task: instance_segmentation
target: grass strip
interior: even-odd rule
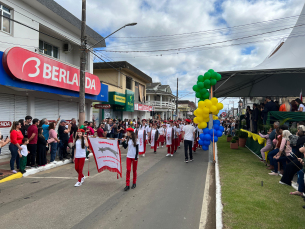
[[[246,148],[240,148],[236,150],[230,149],[230,143],[226,141],[226,136],[222,136],[217,143],[221,185],[222,187],[223,221],[225,228],[240,228],[244,229],[257,228],[287,228],[291,229],[298,228],[305,228],[305,211],[302,207],[305,203],[300,196],[292,196],[288,193],[295,191],[292,187],[279,184],[280,176],[272,176],[268,175],[269,170],[267,170],[265,165],[254,155]],[[263,187],[261,184],[263,180]]]

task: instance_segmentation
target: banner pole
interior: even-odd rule
[[[213,162],[214,156],[213,157],[214,153],[214,130],[213,133],[213,144],[209,146],[209,162]],[[213,114],[209,114],[209,128],[213,129]],[[213,97],[213,86],[211,86],[210,91],[210,101]]]

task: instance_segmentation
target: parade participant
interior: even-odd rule
[[[179,148],[180,148],[181,138],[181,129],[179,123],[177,123],[176,126],[177,137],[176,144],[176,151],[178,147]]]
[[[159,133],[157,127],[157,125],[155,124],[153,124],[151,132],[151,149],[154,149],[154,153],[156,153],[157,148],[159,139]]]
[[[154,124],[150,122],[147,129],[147,132],[149,144],[151,144],[151,136],[152,126]]]
[[[159,143],[161,143],[161,147],[163,148],[165,140],[165,135],[164,137],[165,133],[165,129],[163,128],[167,125],[162,125],[164,126],[160,126],[160,128],[158,128],[159,135],[160,135],[158,143],[158,147],[159,145]]]
[[[188,159],[190,155],[190,161],[193,161],[192,148],[192,144],[194,140],[195,136],[195,129],[194,127],[190,125],[191,121],[192,120],[187,119],[185,120],[187,124],[183,129],[184,133],[183,139],[184,137],[184,141],[185,157],[185,162],[188,163]],[[189,149],[189,153],[188,155],[188,151]]]
[[[199,134],[197,126],[196,124],[193,124],[194,130],[195,128],[195,133],[193,141],[193,148],[192,148],[195,153],[197,151],[195,150],[199,147],[198,140],[199,137],[198,132]]]
[[[181,122],[180,126],[181,132],[181,136],[180,134],[181,138],[180,143],[183,142],[183,136],[184,134],[183,129],[185,125],[184,122]]]
[[[147,136],[146,132],[145,127],[142,126],[142,128],[140,128],[137,130],[135,130],[135,132],[139,142],[139,155],[142,155],[142,157],[145,157],[146,150]]]
[[[166,135],[166,139],[167,155],[165,156],[169,157],[167,156],[172,156],[173,158],[174,150],[174,133],[173,122],[171,119],[170,124],[170,126],[166,128],[166,132],[165,130]]]
[[[178,129],[177,131],[178,127],[177,129],[177,123],[175,123],[177,122],[173,123],[174,135],[174,143],[173,141],[174,145],[174,153],[176,153],[178,146]]]
[[[126,175],[126,186],[124,189],[124,191],[128,191],[130,188],[130,179],[131,165],[132,163],[133,171],[133,184],[131,188],[133,189],[136,188],[137,174],[138,157],[139,151],[139,140],[137,139],[133,129],[131,128],[127,128],[127,137],[126,141],[124,138],[123,143],[123,147],[126,149],[128,146],[128,150],[126,160],[126,170],[127,168]],[[143,131],[145,130],[141,130],[139,131]]]
[[[74,156],[73,161],[75,164],[75,170],[77,171],[78,175],[78,180],[76,184],[73,186],[77,187],[81,186],[83,183],[85,179],[85,177],[83,174],[83,169],[85,161],[86,155],[86,147],[89,147],[88,143],[87,138],[84,134],[86,132],[82,129],[81,129],[77,131],[77,133],[76,137],[74,141],[75,147],[75,152]]]

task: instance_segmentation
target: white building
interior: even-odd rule
[[[28,115],[39,119],[46,118],[50,120],[56,120],[59,116],[63,119],[70,120],[72,117],[78,119],[79,106],[78,105],[80,49],[81,21],[53,0],[0,0],[0,11],[2,16],[0,19],[0,56],[1,60],[0,69],[0,129],[4,137],[9,134],[9,127],[1,128],[1,123],[7,122],[11,122],[23,119]],[[86,80],[94,82],[93,92],[89,92],[86,87],[86,120],[92,120],[91,105],[93,101],[108,101],[108,87],[100,83],[99,79],[88,73],[93,73],[93,55],[88,52]],[[87,42],[89,46],[104,38],[87,26],[86,30]],[[95,47],[105,47],[104,41]]]
[[[160,81],[155,83],[150,83],[146,85],[146,105],[153,106],[154,110],[155,118],[168,119],[173,119],[173,116],[176,110],[175,97],[172,93],[171,89],[169,85],[161,85]]]

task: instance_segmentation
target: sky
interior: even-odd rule
[[[160,82],[164,85],[170,85],[174,95],[176,95],[176,80],[179,79],[179,99],[195,101],[195,95],[192,91],[192,87],[197,81],[197,77],[204,74],[208,69],[213,69],[217,72],[225,71],[250,69],[261,63],[272,51],[281,40],[287,38],[303,7],[305,0],[191,0],[185,1],[175,0],[87,0],[87,25],[105,37],[127,23],[137,22],[137,25],[124,28],[106,40],[106,47],[97,52],[109,61],[127,61],[151,77],[154,82]],[[81,19],[81,0],[54,0],[77,17]],[[225,108],[234,106],[228,101],[235,101],[235,108],[240,98],[220,98]]]

